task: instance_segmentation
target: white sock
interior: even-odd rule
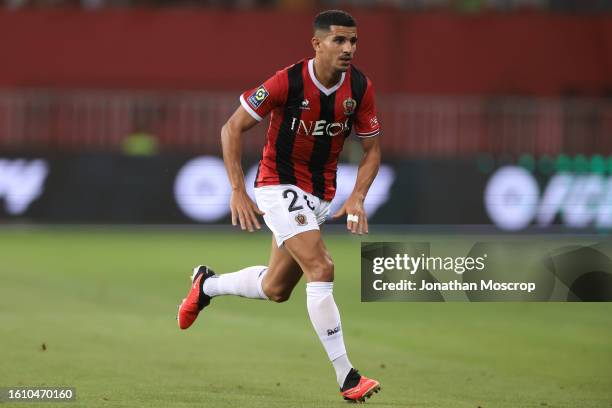
[[[313,326],[320,339],[323,346],[334,366],[338,383],[341,388],[345,379],[352,366],[348,359],[346,350],[344,344],[339,311],[333,297],[333,282],[310,282],[306,284],[307,300],[307,308]]]
[[[268,299],[262,288],[262,281],[268,269],[267,266],[251,266],[236,272],[223,274],[214,276],[205,280],[202,287],[205,294],[212,297],[223,295],[235,295],[248,298],[261,299]]]
[[[336,372],[337,381],[341,389],[344,384],[344,382],[352,367],[352,365],[348,358],[347,354],[345,354],[332,361],[332,363]]]

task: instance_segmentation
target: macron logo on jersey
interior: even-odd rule
[[[256,109],[262,104],[269,95],[269,93],[263,85],[260,86],[260,87],[255,90],[253,94],[252,94],[248,97],[248,101],[253,108]]]

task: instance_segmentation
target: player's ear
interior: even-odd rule
[[[315,52],[315,53],[317,52],[320,45],[321,40],[320,40],[316,35],[312,37],[311,42],[312,45]]]

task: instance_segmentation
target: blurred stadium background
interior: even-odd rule
[[[373,224],[463,224],[493,225],[499,230],[566,230],[576,232],[609,231],[612,226],[612,23],[609,1],[480,0],[448,1],[332,1],[142,2],[96,1],[7,1],[0,15],[0,148],[4,177],[0,178],[0,218],[6,222],[153,223],[228,223],[228,188],[220,160],[219,129],[237,105],[238,93],[262,82],[276,70],[310,54],[311,19],[317,8],[345,6],[355,14],[361,32],[356,64],[372,78],[377,89],[379,114],[385,133],[382,139],[385,167],[368,201]],[[350,190],[360,147],[349,145],[339,179],[339,199]],[[264,129],[259,126],[245,138],[245,171],[251,171],[262,149]]]
[[[357,18],[360,38],[355,64],[372,78],[377,90],[379,117],[383,127],[383,167],[367,201],[373,240],[498,239],[550,236],[563,240],[581,235],[608,241],[612,223],[612,2],[605,0],[239,0],[233,1],[91,0],[3,0],[0,11],[0,386],[76,385],[80,406],[266,406],[340,406],[328,364],[305,315],[303,287],[283,306],[221,298],[194,330],[180,334],[173,319],[191,266],[205,261],[222,273],[268,260],[268,233],[238,234],[229,227],[229,189],[220,156],[219,129],[238,104],[239,93],[260,83],[278,69],[310,55],[311,21],[317,10],[344,7]],[[359,239],[335,232],[327,240],[337,268],[336,296],[342,310],[348,348],[357,366],[384,383],[378,406],[451,407],[612,407],[612,311],[609,304],[364,304],[359,302]],[[353,140],[345,150],[338,180],[339,202],[351,189],[361,148]],[[244,137],[244,169],[250,179],[264,140],[264,126],[258,126]]]

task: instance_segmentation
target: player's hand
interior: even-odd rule
[[[233,190],[231,195],[230,204],[232,223],[233,226],[237,226],[239,223],[242,230],[248,230],[249,232],[253,232],[255,228],[260,230],[261,226],[256,216],[265,214],[261,211],[244,190]]]
[[[367,217],[364,208],[363,199],[352,194],[343,205],[332,217],[332,218],[336,219],[344,215],[347,215],[347,229],[351,231],[354,234],[358,234],[360,235],[368,233],[368,226]]]

